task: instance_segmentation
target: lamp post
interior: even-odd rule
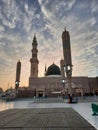
[[[61,81],[63,88],[63,94],[65,95],[66,90],[65,92],[66,87],[65,89],[66,80],[64,79],[61,80]]]
[[[19,82],[16,81],[15,83],[16,89],[16,94],[18,94],[18,92]]]

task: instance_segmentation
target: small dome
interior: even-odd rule
[[[53,63],[53,64],[49,66],[46,72],[46,76],[51,75],[61,75],[61,72],[59,67]]]

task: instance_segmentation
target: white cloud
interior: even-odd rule
[[[68,10],[72,9],[73,5],[75,4],[76,0],[72,0],[68,1],[67,5],[68,3],[67,9],[68,7]]]
[[[3,25],[8,26],[10,28],[15,28],[16,26],[16,17],[14,16],[16,9],[16,5],[15,1],[11,0],[6,1],[4,0],[3,1],[4,5],[2,6],[3,10],[3,13],[0,13],[0,17],[2,21]]]
[[[0,26],[0,31],[5,31],[5,28],[2,26]]]
[[[91,26],[94,26],[97,22],[96,18],[94,17],[92,17],[89,22],[90,22]]]
[[[91,9],[92,13],[98,12],[98,1],[97,0],[93,0],[91,4]]]
[[[47,18],[50,18],[51,16],[51,12],[47,11],[46,7],[45,7],[49,2],[50,1],[46,0],[43,2],[43,0],[38,0],[42,11]]]
[[[71,10],[74,5],[76,1],[76,0],[65,1],[63,0],[64,1],[54,0],[45,0],[47,1],[42,0],[38,0],[41,7],[41,9],[44,14],[47,18],[47,19],[51,21],[52,18],[52,20],[56,18],[57,20],[59,17],[59,15],[60,17],[65,10],[65,12]]]

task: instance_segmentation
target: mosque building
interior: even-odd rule
[[[34,35],[33,41],[32,44],[32,48],[31,53],[32,51],[32,56],[30,60],[31,66],[29,81],[29,85],[28,90],[34,91],[33,92],[33,96],[40,97],[46,97],[44,96],[51,97],[55,97],[59,96],[66,95],[68,90],[68,85],[66,81],[64,66],[64,61],[62,58],[60,61],[60,67],[58,66],[54,63],[47,68],[45,66],[45,76],[43,77],[38,77],[38,66],[39,62],[38,57],[38,51],[37,47],[38,45],[36,36]],[[83,95],[98,94],[98,77],[90,78],[85,76],[81,77],[79,76],[77,77],[72,77],[72,82],[71,82],[73,94]]]

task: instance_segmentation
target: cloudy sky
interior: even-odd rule
[[[62,47],[62,41],[61,36],[64,29],[66,27],[70,34],[71,40],[72,59],[73,67],[73,76],[87,76],[91,77],[98,76],[98,0],[81,0],[83,1],[77,0],[0,0],[0,87],[7,89],[9,85],[14,87],[15,79],[16,64],[19,58],[22,64],[21,79],[21,86],[28,86],[28,79],[30,75],[30,63],[29,61],[31,57],[32,40],[35,32],[38,43],[38,47],[39,53],[38,51],[39,67],[39,76],[43,76],[44,72],[45,64],[48,66],[54,62],[55,64],[59,65],[60,60],[63,56]]]

